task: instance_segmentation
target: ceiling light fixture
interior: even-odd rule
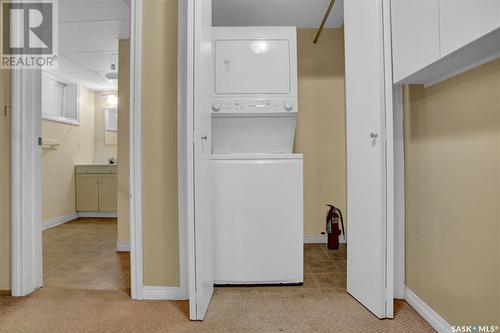
[[[107,97],[106,102],[107,100],[107,105],[112,108],[115,108],[118,104],[118,99],[117,95],[113,94],[108,94]]]
[[[116,69],[117,65],[116,54],[112,54],[111,64],[110,69],[111,67],[111,72],[106,73],[105,76],[108,80],[117,80],[118,78],[118,73]]]

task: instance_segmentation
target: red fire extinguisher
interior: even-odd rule
[[[326,222],[326,228],[328,239],[327,245],[328,249],[336,250],[339,249],[339,235],[342,233],[345,239],[345,231],[343,222],[343,218],[341,210],[332,205],[326,205],[330,207],[327,213]]]

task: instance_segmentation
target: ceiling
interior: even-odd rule
[[[319,28],[321,22],[331,0],[221,0],[213,0],[212,14],[214,26],[295,26],[299,28]],[[326,25],[327,28],[340,28],[343,24],[343,0],[336,0],[332,11]]]
[[[59,68],[49,71],[69,81],[77,83],[96,91],[117,90],[117,80],[108,80],[105,76],[110,70],[111,64],[114,58],[118,61],[118,39],[128,39],[130,35],[130,0],[59,0]],[[330,0],[213,0],[213,26],[296,26],[300,28],[318,28],[329,4]],[[327,28],[339,27],[343,26],[343,0],[336,0],[334,7],[326,25]]]
[[[108,80],[105,76],[111,69],[111,64],[114,58],[118,60],[117,54],[118,50],[118,39],[128,39],[130,34],[130,0],[58,0],[59,22],[59,61],[58,68],[50,71],[52,73],[72,82],[78,83],[92,90],[100,91],[117,90],[117,80]]]

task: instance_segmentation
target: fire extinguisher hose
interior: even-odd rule
[[[340,209],[336,208],[336,209],[338,212],[340,217],[342,229],[342,233],[345,240],[345,231],[344,226],[342,213],[341,213]]]

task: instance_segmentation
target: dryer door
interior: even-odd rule
[[[287,40],[279,40],[252,39],[248,40],[215,40],[215,94],[289,94],[291,90],[290,73],[290,42]]]

